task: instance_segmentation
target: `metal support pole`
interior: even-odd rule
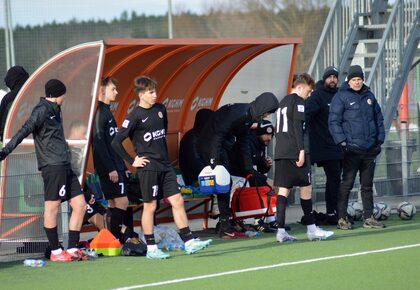
[[[10,68],[11,67],[10,56],[9,36],[8,27],[8,20],[9,14],[8,16],[9,11],[8,6],[8,0],[4,0],[4,4],[5,22],[5,44],[6,62],[6,70]]]
[[[173,38],[173,34],[172,19],[172,1],[170,0],[168,0],[168,38],[171,39]]]
[[[9,33],[9,37],[10,43],[9,41],[10,51],[10,65],[13,66],[15,65],[15,55],[14,46],[13,27],[12,18],[11,5],[10,0],[5,0],[8,1],[8,24],[9,30],[8,28]]]
[[[402,121],[401,126],[401,140],[402,138],[401,147],[401,156],[402,176],[402,188],[403,196],[408,196],[408,175],[407,148],[407,123]]]

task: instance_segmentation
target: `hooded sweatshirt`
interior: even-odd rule
[[[273,113],[277,110],[279,103],[276,96],[270,92],[265,92],[257,97],[254,101],[248,104],[244,103],[237,103],[224,105],[215,112],[210,120],[206,124],[199,136],[198,141],[198,145],[199,151],[206,160],[207,164],[223,164],[229,171],[227,152],[230,148],[226,148],[227,140],[235,140],[241,151],[244,159],[244,168],[248,171],[252,171],[252,157],[250,151],[248,133],[249,135],[249,129],[254,122],[260,121],[265,113]]]
[[[199,154],[197,146],[198,138],[199,135],[207,121],[209,120],[214,112],[209,109],[200,109],[196,115],[194,124],[193,128],[186,132],[181,140],[180,144],[179,155],[179,164],[184,180],[185,184],[190,185],[194,183],[197,179],[200,172],[207,164],[203,157]]]
[[[0,141],[4,140],[3,139],[4,130],[7,116],[11,106],[21,88],[26,81],[29,77],[29,75],[22,66],[12,66],[8,71],[4,79],[6,85],[11,91],[5,95],[2,100],[0,104]]]

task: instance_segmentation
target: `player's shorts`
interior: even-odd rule
[[[92,204],[87,203],[87,207],[84,218],[84,224],[87,223],[90,218],[97,214],[105,215],[104,214],[106,213],[106,209],[98,202],[96,201]]]
[[[82,189],[77,177],[71,169],[69,164],[68,166],[62,165],[47,165],[41,169],[41,174],[43,179],[44,185],[44,201],[68,200],[79,195],[83,195]]]
[[[140,190],[142,194],[143,201],[147,201],[146,202],[163,198],[167,198],[180,192],[180,188],[178,184],[176,176],[173,170],[170,169],[165,171],[155,171],[145,170],[142,168],[138,168],[137,172],[139,180]]]
[[[109,178],[109,175],[104,176],[100,176],[100,181],[101,189],[106,200],[107,199],[108,200],[117,198],[127,196],[127,187],[126,180],[125,176],[123,172],[118,172],[119,179],[117,183],[112,182]]]
[[[275,161],[275,170],[274,185],[278,187],[289,188],[289,189],[295,186],[307,186],[311,185],[311,170],[310,163],[305,161],[304,165],[301,167],[296,166],[296,160],[286,159],[280,159]]]

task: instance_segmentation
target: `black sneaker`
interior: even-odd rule
[[[243,224],[245,223],[241,220],[231,220],[231,224],[234,230],[238,232],[254,231],[253,230],[255,229],[249,225]]]
[[[277,228],[275,228],[271,227],[269,223],[265,223],[262,219],[258,220],[258,225],[257,223],[256,229],[261,232],[272,233],[273,233],[277,232]]]
[[[220,223],[219,227],[215,226],[218,230],[219,237],[223,239],[230,239],[245,238],[247,237],[245,233],[236,231],[235,230],[231,225],[229,221],[221,221],[223,222],[218,222]]]

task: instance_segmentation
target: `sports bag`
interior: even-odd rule
[[[265,217],[276,213],[276,202],[277,196],[274,192],[272,188],[268,185],[264,186],[246,187],[247,183],[249,183],[249,178],[247,178],[245,185],[236,189],[233,195],[231,205],[232,215],[233,219],[258,218]]]

